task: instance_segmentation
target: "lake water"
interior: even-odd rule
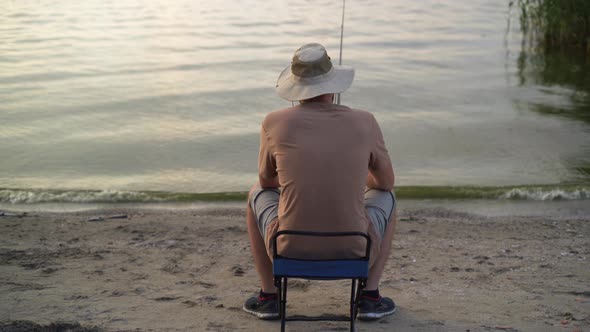
[[[59,1],[23,1],[8,1],[0,12],[0,189],[0,202],[24,202],[40,192],[29,189],[92,189],[112,193],[149,190],[190,193],[244,191],[256,180],[259,125],[267,112],[291,105],[274,94],[277,75],[289,62],[294,50],[306,42],[324,43],[333,59],[338,58],[342,1],[337,1],[111,0]],[[590,183],[590,127],[588,90],[576,82],[589,82],[589,66],[583,61],[539,61],[537,57],[521,52],[517,11],[509,8],[508,1],[491,0],[393,1],[348,1],[346,9],[343,63],[356,67],[356,79],[351,89],[341,96],[344,104],[373,112],[380,123],[393,161],[399,185],[513,186],[543,184]]]

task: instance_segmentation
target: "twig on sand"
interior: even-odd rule
[[[103,216],[97,216],[87,219],[88,222],[100,222],[104,221],[108,219],[127,219],[129,215],[125,214],[116,214],[118,215],[113,215],[105,217]]]

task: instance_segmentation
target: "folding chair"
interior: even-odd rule
[[[273,266],[274,282],[279,291],[278,295],[279,303],[279,312],[281,320],[281,332],[285,331],[285,320],[329,320],[334,321],[342,319],[328,319],[320,317],[290,317],[287,319],[286,315],[286,311],[288,278],[304,279],[311,280],[331,280],[352,279],[350,306],[350,331],[355,331],[355,321],[357,314],[361,290],[366,286],[369,268],[369,259],[371,243],[370,237],[366,233],[358,232],[315,232],[284,230],[276,233],[272,239],[273,247],[275,248],[273,258]],[[357,259],[347,259],[313,260],[290,258],[279,255],[277,249],[277,238],[283,235],[296,235],[320,237],[341,237],[360,236],[366,238],[366,245],[365,256]]]

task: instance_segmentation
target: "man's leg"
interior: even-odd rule
[[[379,283],[382,276],[383,272],[391,251],[393,237],[394,235],[397,218],[395,209],[390,218],[386,227],[385,232],[381,241],[380,251],[379,255],[373,265],[370,269],[366,287],[365,289],[370,290],[374,290],[378,289]]]
[[[272,264],[267,252],[264,239],[268,227],[277,217],[278,212],[279,190],[263,190],[259,185],[255,185],[250,191],[248,199],[247,216],[247,227],[255,266],[261,281],[261,290],[259,294],[248,299],[243,306],[243,310],[261,319],[279,319],[279,311],[277,291],[273,281]]]
[[[380,296],[378,287],[381,277],[390,254],[396,221],[395,209],[396,205],[394,193],[375,189],[368,189],[365,194],[365,207],[370,220],[376,232],[381,239],[380,251],[369,271],[369,275],[367,280],[367,284],[361,295],[359,306],[359,318],[363,320],[372,320],[381,318],[394,313],[396,309],[394,301],[390,298]]]
[[[251,247],[253,257],[255,266],[261,281],[261,288],[264,293],[276,293],[276,288],[274,285],[272,269],[272,262],[268,256],[265,243],[259,228],[256,214],[254,212],[250,203],[255,197],[251,197],[253,193],[257,193],[259,186],[258,184],[253,186],[248,195],[247,220],[247,226]]]

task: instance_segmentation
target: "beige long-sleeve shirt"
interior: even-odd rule
[[[270,239],[277,230],[301,230],[331,232],[348,231],[369,232],[373,243],[372,259],[376,258],[380,240],[365,214],[364,195],[369,168],[374,175],[392,168],[379,125],[371,113],[329,103],[305,103],[300,105],[268,114],[262,123],[259,159],[259,176],[262,182],[271,182],[277,177],[281,188],[278,217],[278,222],[274,221],[267,232],[267,245],[270,249]],[[319,239],[290,235],[280,237],[277,245],[280,253],[290,257],[321,259],[364,256],[365,241],[361,238]]]

